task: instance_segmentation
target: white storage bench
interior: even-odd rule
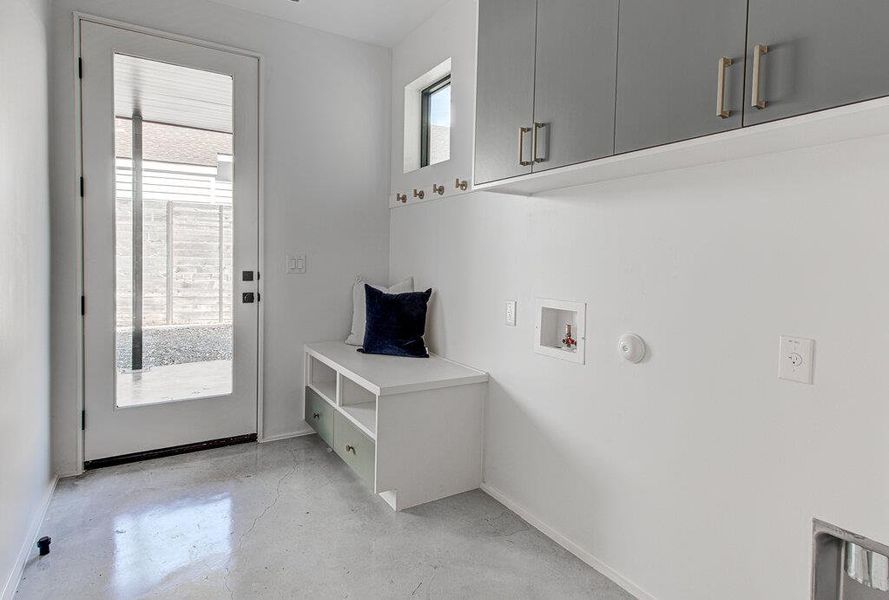
[[[377,493],[396,511],[477,488],[481,485],[483,420],[488,377],[485,373],[433,355],[426,359],[361,354],[353,347],[337,341],[305,344],[305,419],[326,443]]]

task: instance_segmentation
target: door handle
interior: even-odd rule
[[[718,77],[717,100],[717,116],[722,119],[731,117],[731,110],[725,108],[725,95],[726,73],[727,69],[733,64],[733,59],[728,57],[720,57],[718,64]]]
[[[352,445],[347,445],[349,444],[345,445],[345,450],[346,452],[350,452],[354,454],[356,454],[356,450],[354,446]]]
[[[542,157],[538,156],[538,139],[541,134],[540,130],[548,127],[549,123],[541,123],[535,122],[534,127],[534,132],[532,145],[533,147],[533,162],[538,163],[545,162],[546,157]]]
[[[525,161],[523,152],[524,148],[524,142],[525,134],[533,130],[529,127],[520,127],[519,136],[518,152],[519,156],[519,164],[522,166],[529,166],[533,163],[530,161]]]
[[[242,294],[242,303],[248,304],[250,303],[254,303],[255,299],[255,295],[254,292],[245,292],[243,293]]]
[[[313,413],[313,419],[318,419],[320,418],[320,414],[318,413]]]
[[[764,109],[767,105],[767,101],[761,97],[761,74],[762,66],[761,62],[762,55],[768,53],[769,49],[768,45],[756,44],[753,49],[752,93],[751,107],[758,109]]]

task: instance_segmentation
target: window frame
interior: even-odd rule
[[[448,74],[421,90],[420,157],[420,168],[430,166],[429,161],[430,147],[430,122],[429,117],[431,102],[431,96],[435,93],[451,85],[451,73]]]

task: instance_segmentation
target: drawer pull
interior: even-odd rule
[[[730,118],[731,114],[731,110],[725,108],[725,94],[726,72],[728,68],[733,65],[733,59],[728,57],[721,57],[718,62],[718,77],[717,100],[717,116],[722,119]]]
[[[541,134],[540,130],[549,126],[547,123],[541,123],[535,122],[534,127],[533,144],[533,162],[538,163],[545,162],[546,158],[538,155],[538,139]]]
[[[354,446],[352,445],[346,444],[345,446],[345,450],[347,453],[350,452],[353,454],[356,454],[356,450]]]
[[[756,44],[753,49],[752,93],[751,107],[759,109],[764,109],[767,105],[767,101],[761,98],[761,72],[762,68],[761,61],[761,57],[769,51],[768,45]]]
[[[524,144],[525,134],[531,132],[533,128],[527,127],[520,127],[519,136],[519,146],[518,150],[519,160],[519,164],[522,166],[529,166],[533,163],[524,159]]]
[[[317,413],[313,413],[313,417],[314,419],[318,419],[320,418],[320,414],[316,412]]]

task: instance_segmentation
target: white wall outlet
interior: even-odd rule
[[[285,272],[288,274],[302,274],[306,273],[306,254],[300,254],[298,255],[286,255]]]
[[[507,326],[516,327],[516,301],[511,300],[505,302],[505,323]]]
[[[808,384],[812,384],[813,376],[814,340],[810,339],[785,336],[779,336],[779,378],[786,380]]]

